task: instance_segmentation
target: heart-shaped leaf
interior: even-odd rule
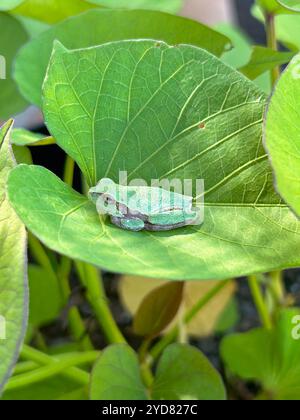
[[[142,382],[137,354],[127,345],[120,344],[107,347],[96,363],[92,373],[90,387],[90,400],[148,400],[147,392]]]
[[[282,202],[273,189],[271,169],[261,141],[265,97],[250,81],[205,51],[191,46],[170,47],[163,43],[154,41],[124,41],[88,49],[68,51],[56,43],[45,85],[45,102],[44,111],[48,127],[59,145],[76,160],[91,185],[106,175],[118,181],[119,170],[127,170],[129,180],[138,177],[148,181],[154,178],[205,180],[205,219],[203,224],[162,233],[128,232],[115,227],[99,218],[94,205],[84,197],[74,192],[46,169],[22,166],[13,171],[9,180],[9,195],[14,207],[28,228],[48,246],[73,258],[89,262],[112,271],[172,279],[219,279],[299,265],[298,248],[300,244],[299,223],[293,214]]]
[[[288,400],[299,400],[300,396],[300,371],[299,367],[300,347],[299,337],[293,336],[293,330],[300,330],[296,325],[299,321],[299,310],[285,310],[282,313],[274,330],[270,331],[263,329],[256,329],[246,333],[228,336],[223,339],[221,350],[222,356],[227,366],[231,372],[244,379],[249,380],[255,380],[261,383],[264,389],[265,397],[269,399]]]
[[[197,349],[188,345],[174,344],[167,347],[159,361],[152,390],[151,397],[156,400],[226,400],[226,392],[221,377],[205,356]]]
[[[127,39],[142,39],[147,38],[163,40],[171,44],[193,44],[201,47],[217,55],[221,55],[226,46],[230,45],[230,40],[225,36],[202,24],[191,20],[158,12],[149,11],[103,10],[92,10],[80,16],[70,19],[55,26],[27,44],[20,52],[16,60],[15,69],[15,78],[23,95],[32,103],[41,106],[42,87],[53,46],[53,41],[58,40],[71,49],[88,47],[112,41]]]
[[[1,93],[0,98],[0,120],[3,120],[16,114],[24,109],[26,105],[26,101],[21,96],[16,85],[11,76],[13,63],[16,53],[20,48],[28,39],[26,32],[20,23],[13,17],[5,13],[0,13],[0,25],[1,29],[0,46],[0,89]]]
[[[265,136],[266,146],[269,153],[272,165],[274,169],[277,187],[278,191],[290,206],[300,215],[300,129],[298,105],[300,100],[300,54],[295,57],[281,77],[276,87],[270,102],[267,114],[265,130]]]
[[[26,330],[28,297],[27,292],[26,256],[26,236],[25,229],[8,202],[6,194],[6,183],[8,174],[14,165],[14,161],[9,144],[9,138],[12,122],[9,122],[0,129],[0,393],[1,393],[17,359],[24,335]]]

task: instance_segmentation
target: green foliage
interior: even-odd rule
[[[293,14],[280,14],[275,17],[276,37],[279,41],[283,43],[286,47],[296,52],[300,50],[300,34],[299,30],[300,22],[300,14],[295,13]],[[262,22],[264,22],[264,16],[259,8],[253,8],[253,15]]]
[[[51,137],[46,137],[42,134],[36,133],[23,129],[14,129],[11,134],[11,142],[13,145],[20,146],[39,146],[55,144],[55,140]]]
[[[300,198],[299,194],[300,186],[300,130],[298,105],[300,98],[300,55],[298,54],[290,64],[282,76],[277,85],[271,99],[266,118],[265,137],[266,145],[275,174],[277,189],[289,205],[300,215]]]
[[[58,318],[62,311],[64,304],[61,294],[61,291],[56,277],[41,267],[34,265],[29,265],[28,269],[30,296],[29,319],[30,324],[35,327],[40,327],[48,324]]]
[[[275,0],[286,9],[289,11],[293,11],[298,12],[300,11],[300,1],[298,0]]]
[[[88,400],[88,391],[83,388],[78,388],[78,384],[70,379],[58,376],[57,376],[29,386],[14,390],[4,392],[2,399],[11,401],[13,400],[17,401],[28,400],[42,401],[65,400]]]
[[[85,175],[90,185],[95,185],[100,178],[108,176],[117,181],[119,170],[128,170],[129,180],[139,176],[149,182],[153,177],[205,178],[206,185],[205,204],[206,212],[204,224],[166,233],[134,233],[123,231],[100,219],[93,204],[72,190],[44,168],[22,166],[13,171],[9,183],[10,200],[23,221],[45,244],[63,254],[92,263],[112,271],[172,279],[217,279],[297,265],[300,259],[296,250],[299,245],[298,225],[294,216],[277,195],[272,187],[272,174],[261,139],[265,97],[251,82],[203,50],[188,46],[172,47],[152,41],[126,41],[88,49],[69,51],[56,43],[44,89],[45,100],[44,111],[47,124],[59,145],[74,158]],[[145,76],[152,74],[148,81],[145,88]],[[129,149],[131,158],[124,159]],[[86,79],[86,71],[90,71],[90,77]],[[240,263],[232,264],[232,257]],[[145,120],[149,127],[145,133]]]
[[[289,52],[284,52],[274,51],[268,48],[259,46],[254,46],[252,50],[252,54],[250,59],[248,63],[244,66],[239,69],[242,73],[250,79],[253,80],[255,79],[267,71],[271,70],[275,67],[288,63],[293,57],[295,53]]]
[[[183,4],[183,0],[129,0],[131,1],[125,0],[90,0],[90,3],[93,3],[97,5],[102,6],[109,8],[115,8],[144,9],[157,10],[165,12],[174,13],[179,12]]]
[[[257,4],[265,11],[268,13],[276,15],[283,14],[287,14],[294,13],[300,11],[300,1],[298,0],[257,0]]]
[[[158,364],[154,382],[152,388],[152,398],[156,400],[226,400],[226,392],[221,378],[219,374],[213,367],[204,355],[200,351],[193,347],[179,344],[172,344],[164,352]]]
[[[148,399],[146,390],[141,377],[137,354],[128,346],[119,344],[106,348],[95,365],[91,376],[90,391],[90,400],[144,400]]]
[[[52,49],[54,40],[59,40],[67,47],[71,49],[84,48],[125,39],[142,39],[146,38],[163,40],[171,44],[193,44],[209,51],[216,55],[221,55],[227,45],[230,45],[230,40],[207,26],[191,20],[162,13],[149,11],[116,11],[94,10],[61,23],[55,26],[27,44],[17,56],[15,70],[15,78],[22,93],[27,100],[41,107],[42,100],[41,91]]]
[[[13,152],[15,159],[18,164],[24,163],[29,165],[33,163],[31,153],[28,147],[20,146],[13,145]]]
[[[12,116],[23,110],[26,106],[26,102],[20,94],[17,87],[16,83],[13,81],[11,76],[14,58],[17,52],[20,48],[27,40],[27,35],[21,24],[13,17],[5,13],[0,13],[0,25],[1,29],[0,48],[0,87],[1,91],[0,100],[0,120],[2,120]]]
[[[93,370],[90,387],[90,398],[93,400],[137,400],[150,398],[157,400],[223,400],[227,397],[222,380],[218,373],[200,351],[187,345],[173,344],[165,350],[159,362],[153,384],[149,396],[142,381],[137,355],[128,345],[116,345],[108,347],[101,355]]]
[[[19,4],[23,2],[23,0],[1,0],[0,6],[0,10],[5,11],[10,10],[18,6]]]
[[[299,310],[293,310],[289,309],[282,312],[274,329],[270,331],[261,328],[245,333],[232,335],[224,338],[221,348],[222,357],[230,371],[241,378],[248,380],[257,381],[262,385],[263,389],[262,397],[267,399],[282,400],[299,400],[300,396],[300,386],[299,380],[300,376],[299,367],[300,341],[293,336],[293,329],[295,329],[294,317],[299,314]]]
[[[146,296],[143,300],[135,315],[133,326],[135,333],[142,336],[153,337],[157,335],[167,327],[176,315],[182,301],[184,284],[183,282],[176,282],[172,283],[166,284],[155,289]]]
[[[225,35],[231,40],[233,47],[232,49],[224,53],[221,58],[227,64],[237,69],[239,69],[248,64],[251,59],[251,56],[253,49],[251,41],[240,29],[230,24],[223,24],[225,23],[217,25],[216,29]],[[270,73],[265,72],[254,80],[255,84],[259,87],[265,92],[269,94],[271,90],[270,77]]]
[[[50,24],[54,24],[72,16],[77,15],[83,12],[91,9],[97,7],[96,5],[84,0],[24,0],[21,4],[12,11],[14,14],[30,18]]]
[[[9,139],[12,123],[12,121],[3,126],[0,131],[0,288],[1,292],[0,309],[0,358],[1,362],[0,367],[0,392],[2,392],[4,386],[10,374],[17,359],[22,341],[26,330],[28,297],[27,295],[26,252],[26,236],[24,227],[9,204],[6,194],[6,183],[8,175],[15,163],[9,144]]]

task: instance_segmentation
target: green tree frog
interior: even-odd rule
[[[99,214],[105,214],[109,215],[112,223],[120,228],[132,231],[139,231],[143,230],[154,231],[165,231],[174,229],[189,225],[196,224],[199,217],[199,209],[192,207],[192,197],[168,191],[158,187],[152,187],[142,186],[138,187],[118,185],[110,179],[104,178],[94,187],[90,189],[89,196],[96,205]]]

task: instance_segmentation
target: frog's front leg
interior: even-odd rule
[[[115,225],[123,229],[133,231],[140,231],[144,229],[145,225],[144,221],[138,218],[123,218],[111,216],[111,222]]]

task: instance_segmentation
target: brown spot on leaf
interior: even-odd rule
[[[198,129],[204,129],[206,126],[204,122],[201,122],[198,127],[200,128]]]

